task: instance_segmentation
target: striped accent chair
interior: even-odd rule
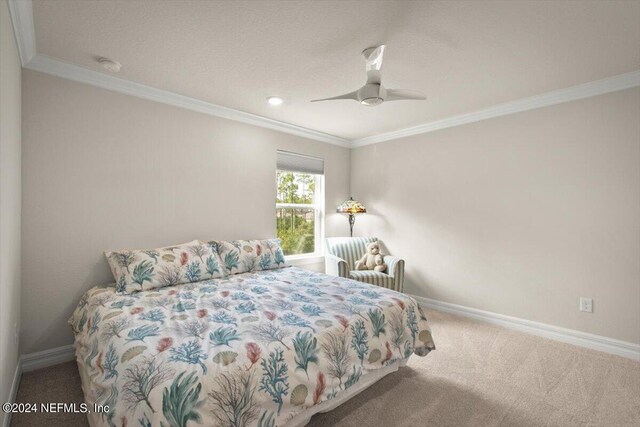
[[[400,258],[388,255],[384,255],[384,261],[387,265],[387,272],[379,272],[368,270],[355,270],[355,263],[365,254],[367,245],[378,240],[377,238],[373,237],[351,238],[346,237],[342,238],[326,238],[327,253],[325,257],[326,273],[331,275],[348,278],[395,290],[399,292],[403,292],[404,272],[405,261]]]

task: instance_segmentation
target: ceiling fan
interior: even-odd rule
[[[386,101],[409,100],[426,100],[426,96],[422,93],[418,91],[398,89],[386,89],[381,83],[381,70],[385,45],[367,48],[361,53],[366,63],[367,80],[365,85],[359,89],[353,92],[329,98],[313,100],[311,102],[348,99],[357,101],[366,106],[376,106],[381,104]]]

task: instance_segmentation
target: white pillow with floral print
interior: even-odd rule
[[[116,293],[121,294],[130,294],[135,292],[186,283],[224,277],[225,273],[216,247],[199,241],[195,240],[189,243],[161,248],[142,250],[127,250],[109,251],[105,253],[116,283]]]
[[[219,253],[224,269],[227,274],[235,274],[247,272],[273,269],[287,267],[279,239],[266,239],[264,240],[249,240],[219,241],[209,242],[213,245],[217,244]]]

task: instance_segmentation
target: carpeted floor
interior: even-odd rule
[[[334,411],[314,416],[309,426],[575,426],[640,426],[640,363],[626,359],[572,346],[452,315],[432,311],[427,313],[432,325],[437,350],[425,358],[412,357],[407,367],[383,379]],[[71,362],[23,375],[16,399],[20,402],[83,402],[76,364]],[[35,415],[14,415],[11,426],[86,426],[86,419],[81,415],[40,413]]]

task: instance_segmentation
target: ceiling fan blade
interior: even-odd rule
[[[392,89],[387,89],[387,95],[384,101],[405,100],[426,100],[426,96],[421,92],[412,90]]]
[[[343,100],[341,99],[354,100],[359,101],[358,95],[358,91],[354,91],[354,92],[349,93],[333,97],[321,99],[311,100],[311,102],[315,102],[331,100]]]

